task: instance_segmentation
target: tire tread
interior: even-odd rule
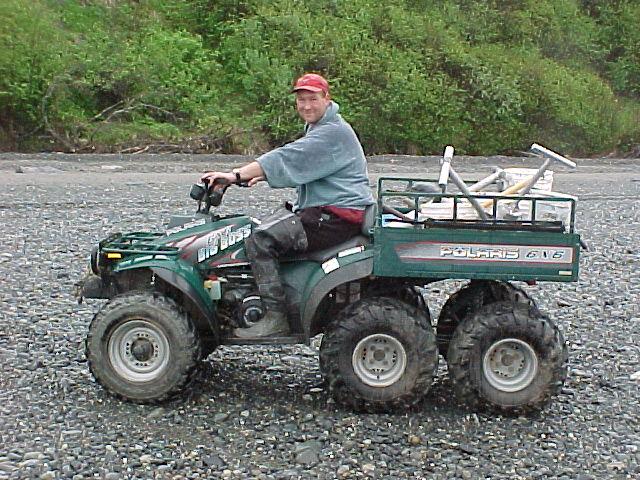
[[[487,408],[510,414],[526,414],[540,409],[550,401],[560,390],[566,378],[568,361],[568,349],[559,328],[547,317],[541,314],[535,305],[529,305],[505,301],[487,305],[474,315],[465,319],[455,332],[450,344],[448,354],[448,362],[455,395],[461,402],[474,409]],[[537,338],[545,351],[538,353],[539,361],[551,365],[551,381],[524,405],[499,405],[484,396],[479,385],[474,377],[474,368],[481,368],[476,362],[482,362],[481,358],[477,358],[479,346],[489,333],[494,331],[507,332],[516,331],[531,338]]]
[[[367,411],[371,412],[407,409],[419,402],[431,385],[437,365],[437,348],[434,334],[427,316],[416,307],[394,298],[386,297],[369,297],[346,307],[329,327],[323,339],[320,351],[320,367],[323,374],[328,381],[330,391],[336,401],[344,406],[359,411]],[[418,373],[413,387],[398,397],[391,400],[366,398],[355,389],[350,387],[340,368],[339,355],[344,347],[344,340],[354,333],[361,332],[371,319],[378,321],[382,319],[390,319],[396,324],[402,324],[404,328],[414,328],[418,332],[423,332],[424,347],[421,351],[424,360],[419,363]]]
[[[156,404],[166,402],[184,391],[187,386],[192,383],[201,354],[201,346],[196,330],[187,313],[183,311],[173,299],[157,293],[135,291],[116,296],[104,304],[91,321],[88,334],[85,343],[85,353],[90,371],[98,383],[107,391],[114,396],[123,400],[143,404]],[[124,311],[133,307],[139,308],[141,304],[145,304],[151,309],[158,309],[167,314],[172,315],[178,320],[175,324],[178,328],[182,344],[174,361],[180,364],[177,370],[178,375],[173,381],[170,389],[160,396],[152,398],[137,398],[115,389],[109,382],[110,370],[105,365],[101,352],[93,350],[92,346],[103,339],[94,339],[96,331],[101,323],[108,321],[108,316],[117,310]]]

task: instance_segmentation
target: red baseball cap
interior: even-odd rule
[[[311,74],[306,74],[299,78],[297,80],[293,88],[293,92],[301,90],[307,90],[313,92],[323,92],[328,95],[329,91],[329,85],[326,79],[319,75],[310,73]]]

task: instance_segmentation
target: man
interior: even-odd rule
[[[298,196],[292,211],[282,209],[262,220],[245,243],[247,256],[266,312],[263,318],[251,327],[234,330],[237,337],[248,338],[288,334],[289,326],[286,316],[286,297],[278,272],[278,259],[281,254],[318,250],[339,244],[358,234],[363,220],[365,207],[374,203],[368,179],[366,163],[362,147],[350,125],[338,114],[339,106],[331,100],[328,82],[321,75],[307,74],[297,80],[293,89],[298,114],[305,123],[305,134],[302,138],[262,155],[255,161],[229,172],[207,172],[201,178],[210,182],[221,177],[232,183],[246,182],[251,186],[264,179],[273,188],[296,187]]]

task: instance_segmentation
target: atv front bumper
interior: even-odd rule
[[[75,284],[76,289],[75,293],[78,303],[82,303],[83,299],[86,298],[109,299],[114,295],[113,289],[111,285],[106,283],[100,276],[95,275],[92,273],[87,273],[80,281]]]

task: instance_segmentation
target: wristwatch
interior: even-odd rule
[[[236,183],[239,185],[241,183],[241,179],[240,170],[236,168],[237,169],[233,169],[232,172],[235,176],[236,179]]]

